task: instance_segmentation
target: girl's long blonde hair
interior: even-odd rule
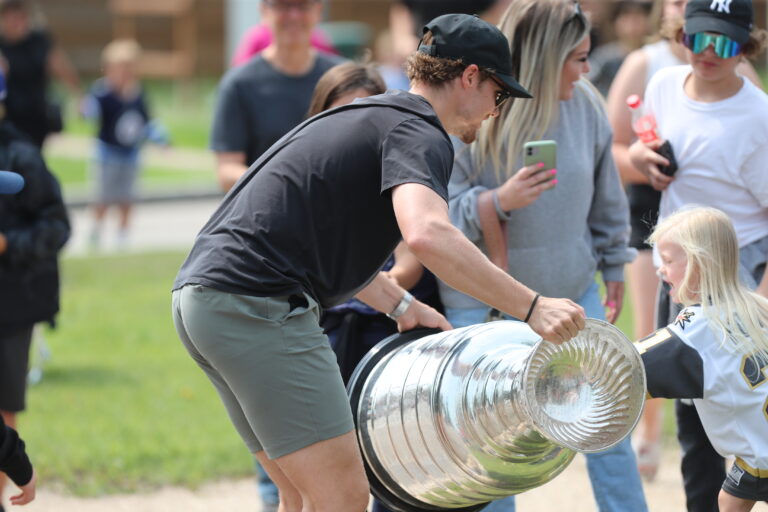
[[[517,172],[514,167],[526,141],[540,139],[556,118],[559,104],[559,87],[563,66],[568,56],[589,34],[589,24],[578,8],[578,4],[572,0],[512,0],[501,19],[499,27],[509,40],[512,54],[513,74],[533,95],[533,99],[510,99],[502,106],[500,116],[484,123],[478,134],[478,138],[472,149],[477,168],[481,168],[490,157],[500,182]]]
[[[706,207],[692,207],[682,209],[666,218],[658,224],[649,238],[649,243],[655,245],[662,239],[679,245],[688,259],[684,278],[677,297],[685,307],[700,302],[705,316],[720,333],[724,344],[730,341],[734,348],[761,361],[768,362],[768,300],[748,289],[739,278],[739,247],[734,227],[727,215],[718,209]]]

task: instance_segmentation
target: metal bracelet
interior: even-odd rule
[[[395,320],[403,314],[404,314],[410,305],[413,299],[413,297],[410,293],[406,291],[404,295],[400,301],[394,309],[387,316],[391,319]]]

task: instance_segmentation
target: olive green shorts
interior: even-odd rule
[[[218,392],[236,429],[252,453],[264,450],[269,458],[274,459],[291,453],[315,443],[345,434],[354,428],[349,404],[335,356],[319,324],[319,307],[309,295],[286,297],[257,297],[226,293],[198,285],[187,285],[173,292],[173,316],[177,331],[188,352],[207,375]]]

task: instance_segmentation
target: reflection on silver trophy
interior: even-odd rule
[[[545,342],[523,322],[499,321],[443,332],[423,330],[390,337],[379,344],[358,366],[348,388],[359,441],[374,495],[391,508],[400,512],[445,510],[472,511],[481,509],[490,501],[516,494],[546,483],[565,469],[577,452],[592,452],[607,449],[624,439],[632,431],[641,414],[645,393],[645,376],[641,359],[630,341],[616,327],[601,321],[588,319],[586,328],[575,338],[561,346]]]

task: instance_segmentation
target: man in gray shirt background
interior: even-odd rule
[[[211,137],[211,148],[216,154],[217,176],[223,190],[228,191],[255,160],[275,142],[305,118],[316,83],[326,70],[344,61],[341,57],[319,53],[311,46],[311,33],[321,19],[323,0],[263,0],[260,4],[262,18],[273,34],[273,39],[269,46],[245,64],[226,73],[219,84]]]

